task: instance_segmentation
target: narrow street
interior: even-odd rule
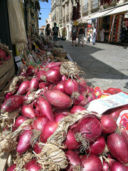
[[[125,48],[121,46],[112,45],[108,44],[97,43],[95,46],[88,44],[87,44],[83,47],[73,47],[71,46],[71,42],[63,41],[59,41],[58,44],[63,45],[64,48],[75,62],[79,63],[78,64],[85,73],[87,81],[95,86],[99,86],[103,89],[109,88],[111,87],[120,88],[125,91],[127,91],[128,89],[128,48]]]

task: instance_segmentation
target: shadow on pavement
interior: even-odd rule
[[[104,49],[100,49],[99,47],[87,45],[87,44],[83,47],[73,47],[71,46],[71,42],[64,42],[62,41],[57,43],[62,44],[65,49],[70,55],[74,61],[78,63],[78,64],[85,73],[87,79],[94,78],[112,79],[128,79],[128,76],[127,76],[119,71],[110,66],[99,60],[93,57],[92,54],[98,51],[102,51]]]

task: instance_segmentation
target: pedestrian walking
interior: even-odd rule
[[[84,46],[84,40],[85,34],[85,30],[84,26],[81,25],[78,30],[78,47],[81,43],[81,46]]]
[[[49,39],[50,39],[51,33],[51,31],[50,24],[47,24],[45,31],[46,38]]]
[[[96,39],[96,30],[95,26],[93,26],[92,35],[92,44],[95,45]]]
[[[52,29],[53,40],[56,41],[58,40],[59,26],[58,28],[56,23],[54,23],[54,27]]]
[[[71,38],[72,36],[72,46],[76,46],[76,42],[77,34],[77,28],[74,24],[72,27]]]

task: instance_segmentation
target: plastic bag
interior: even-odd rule
[[[21,3],[17,0],[8,0],[8,9],[9,19],[10,31],[12,44],[24,43],[25,44],[27,43],[27,39],[26,34],[24,22],[23,14],[20,4]]]

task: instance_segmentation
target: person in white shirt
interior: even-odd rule
[[[96,39],[96,29],[94,25],[92,33],[92,41],[93,45],[95,45]]]

